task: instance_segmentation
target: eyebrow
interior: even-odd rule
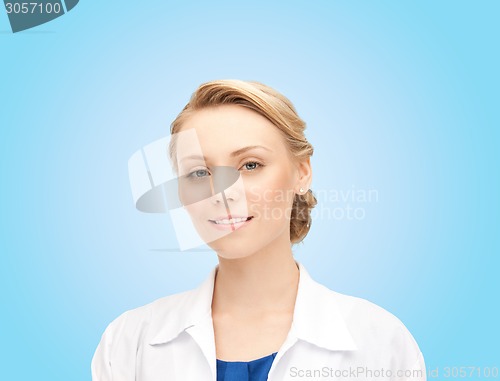
[[[247,146],[239,149],[231,153],[230,156],[232,158],[237,157],[241,155],[250,150],[257,149],[263,149],[267,151],[272,152],[269,148],[263,146],[257,145],[253,145],[251,146]],[[178,161],[182,161],[188,159],[201,159],[205,160],[206,159],[204,156],[198,155],[191,155],[182,158]]]

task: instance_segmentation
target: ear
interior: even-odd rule
[[[310,188],[312,181],[312,170],[310,162],[310,158],[300,160],[297,164],[298,177],[295,188],[295,194],[303,194],[307,192]],[[300,192],[301,187],[303,190],[303,192]]]

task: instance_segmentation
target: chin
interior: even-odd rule
[[[240,237],[235,237],[230,234],[226,236],[216,240],[207,244],[211,249],[215,251],[218,257],[230,260],[231,259],[240,259],[248,257],[255,253],[260,249],[255,245],[256,243],[255,239],[249,241]]]
[[[217,253],[218,257],[223,259],[226,260],[236,260],[246,258],[251,256],[253,254],[251,253],[243,253],[239,254],[235,253],[228,254],[223,252],[217,251]]]
[[[246,257],[250,256],[254,252],[253,250],[245,249],[243,245],[236,241],[232,241],[226,237],[222,238],[207,244],[210,248],[214,250],[219,257],[226,259],[237,259]]]

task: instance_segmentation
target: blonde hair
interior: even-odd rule
[[[313,156],[314,149],[305,137],[304,132],[306,124],[298,115],[292,103],[284,96],[275,90],[259,82],[236,80],[217,80],[202,84],[192,95],[187,104],[171,124],[171,133],[172,137],[169,152],[171,159],[175,156],[175,134],[180,131],[183,123],[192,113],[205,108],[223,105],[239,105],[250,109],[265,117],[277,127],[284,138],[292,158],[298,161]],[[310,189],[303,195],[296,194],[293,202],[290,226],[290,239],[292,244],[296,244],[302,241],[309,232],[311,225],[311,211],[318,201]],[[175,160],[171,160],[176,165]]]

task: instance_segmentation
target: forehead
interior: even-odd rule
[[[254,111],[245,107],[236,105],[225,105],[203,109],[195,112],[186,119],[182,125],[181,131],[190,133],[179,134],[177,149],[181,155],[189,153],[196,145],[192,140],[195,135],[199,145],[206,154],[216,151],[219,153],[232,152],[244,146],[261,145],[269,148],[278,153],[286,151],[285,143],[280,131],[268,119]]]

